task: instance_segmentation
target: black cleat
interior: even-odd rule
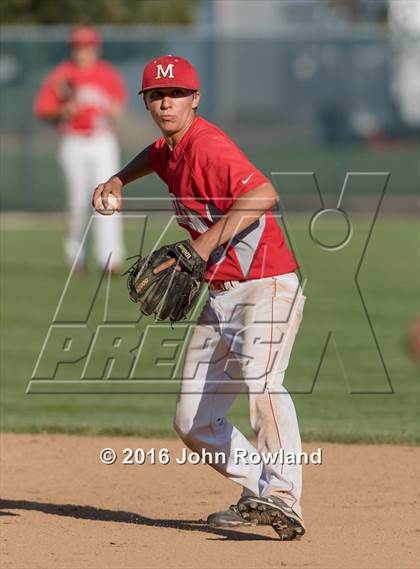
[[[257,520],[257,525],[271,525],[282,541],[298,539],[305,534],[305,529],[302,521],[298,515],[280,498],[273,496],[261,497],[247,496],[240,499],[237,505],[237,508],[241,516],[246,519]]]
[[[213,513],[208,516],[207,520],[207,524],[212,527],[217,528],[225,528],[244,527],[248,527],[253,525],[257,525],[257,521],[252,522],[250,519],[244,519],[238,509],[237,505],[231,505],[228,510]]]

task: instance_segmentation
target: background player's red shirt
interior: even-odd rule
[[[167,185],[174,200],[178,223],[189,231],[193,239],[213,225],[219,218],[227,212],[235,200],[245,193],[269,181],[247,158],[228,136],[216,127],[200,117],[196,117],[192,126],[171,152],[163,137],[157,140],[152,146],[150,157],[151,166]],[[246,280],[262,278],[292,272],[298,267],[285,241],[284,236],[271,211],[267,211],[262,217],[235,237],[230,244],[223,245],[214,250],[209,260],[205,280],[223,281],[228,280]]]
[[[60,131],[85,134],[92,134],[98,131],[109,130],[113,127],[108,115],[107,111],[112,103],[123,103],[127,98],[127,90],[121,75],[114,66],[100,59],[93,65],[87,68],[82,68],[75,64],[71,59],[61,63],[49,73],[35,99],[34,108],[35,114],[41,118],[45,117],[49,112],[57,110],[63,100],[63,90],[74,90],[74,96],[80,111],[72,118],[66,121],[62,121],[58,124]]]

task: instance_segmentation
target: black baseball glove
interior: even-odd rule
[[[130,298],[133,302],[140,303],[142,313],[146,315],[154,314],[156,320],[169,320],[173,322],[184,319],[188,313],[193,307],[198,299],[200,289],[203,282],[206,263],[192,247],[188,240],[164,246],[145,257],[141,257],[129,268],[127,283]],[[175,259],[176,263],[156,274],[152,270],[169,259]]]

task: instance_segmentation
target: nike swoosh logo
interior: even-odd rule
[[[242,180],[242,183],[245,184],[249,181],[254,174],[254,172],[252,172],[248,177]]]

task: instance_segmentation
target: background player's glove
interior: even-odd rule
[[[57,94],[59,98],[62,103],[66,103],[75,99],[76,94],[76,90],[75,86],[72,81],[66,79],[62,79],[57,86]]]
[[[170,245],[164,246],[145,257],[139,259],[127,270],[128,275],[127,284],[131,301],[140,303],[142,313],[146,315],[155,314],[156,320],[168,320],[172,322],[184,319],[188,313],[193,307],[198,299],[200,289],[204,279],[204,272],[207,264],[192,247],[189,241],[182,241]],[[152,270],[170,259],[175,259],[176,263],[156,274]]]

